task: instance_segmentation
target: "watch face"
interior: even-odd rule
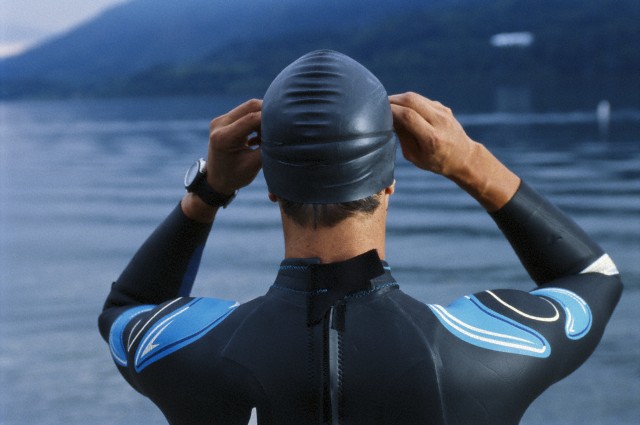
[[[195,182],[196,178],[198,175],[200,170],[200,166],[199,161],[196,161],[188,170],[185,176],[184,183],[185,187],[188,188]]]

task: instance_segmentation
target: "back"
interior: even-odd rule
[[[119,370],[132,386],[150,398],[173,424],[246,424],[255,406],[260,424],[516,424],[532,401],[548,387],[574,371],[596,348],[623,289],[618,272],[610,258],[578,226],[524,184],[506,206],[492,215],[538,286],[534,291],[489,290],[459,298],[446,307],[420,303],[400,291],[386,263],[380,261],[375,249],[343,262],[324,264],[313,258],[283,260],[274,283],[266,295],[242,305],[217,299],[179,297],[188,294],[210,226],[190,221],[178,207],[148,239],[113,286],[100,319],[100,328]]]
[[[135,324],[122,329],[122,335],[112,335],[112,340],[130,340],[134,328],[147,330],[128,347],[130,361],[123,372],[138,389],[157,403],[172,424],[222,423],[247,423],[251,408],[257,407],[259,423],[408,424],[515,424],[542,391],[580,365],[597,344],[610,310],[590,307],[584,299],[607,296],[601,288],[616,288],[616,278],[595,274],[557,281],[558,286],[579,285],[580,295],[566,288],[561,291],[572,299],[584,300],[584,304],[568,304],[548,290],[538,295],[514,290],[488,291],[459,299],[448,307],[422,304],[400,291],[385,262],[385,274],[366,282],[372,259],[369,253],[352,260],[348,270],[332,270],[330,265],[317,265],[309,260],[284,260],[274,284],[266,295],[240,306],[219,300],[183,298],[144,313]],[[343,274],[366,285],[344,296],[336,289]],[[566,332],[569,319],[583,335],[570,339]],[[177,313],[184,316],[184,325],[175,325]],[[207,309],[197,310],[196,303],[207,304]],[[580,309],[586,306],[590,316],[581,315]],[[609,290],[611,307],[617,298]]]

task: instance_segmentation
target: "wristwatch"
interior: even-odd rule
[[[208,183],[206,177],[206,162],[203,158],[199,158],[187,171],[184,180],[184,184],[187,191],[193,193],[199,197],[210,206],[226,208],[231,203],[238,193],[237,189],[230,195],[221,194],[213,189]]]

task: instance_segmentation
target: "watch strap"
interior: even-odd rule
[[[223,194],[216,191],[210,186],[205,178],[201,178],[192,188],[191,192],[195,194],[203,200],[207,204],[214,207],[221,207],[226,208],[236,196],[238,191],[237,190],[230,195]]]

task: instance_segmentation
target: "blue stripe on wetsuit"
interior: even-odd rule
[[[127,366],[127,349],[124,340],[124,333],[127,326],[131,321],[132,319],[141,314],[151,310],[156,306],[150,305],[143,305],[128,309],[124,312],[116,319],[111,327],[109,337],[109,345],[112,356],[115,362],[119,365],[125,367]]]
[[[549,357],[551,350],[550,344],[540,333],[526,326],[496,312],[486,307],[474,296],[467,296],[456,300],[446,308],[439,305],[428,305],[444,327],[456,337],[470,344],[490,350],[543,358]]]
[[[473,345],[491,350],[544,358],[550,356],[551,348],[547,340],[538,332],[522,324],[500,314],[485,306],[474,296],[469,296],[456,300],[446,308],[438,305],[428,305],[440,322],[447,330],[460,339]],[[587,303],[575,293],[565,289],[549,287],[531,291],[532,295],[547,297],[554,300],[560,304],[565,314],[565,323],[564,330],[567,337],[573,340],[577,340],[586,336],[591,328],[592,320],[592,313]]]
[[[591,310],[586,302],[579,296],[573,292],[564,289],[551,287],[536,290],[531,292],[534,295],[547,297],[556,301],[561,305],[565,312],[565,334],[569,339],[576,340],[583,338],[588,333],[591,328],[592,322],[592,315]]]
[[[149,321],[156,320],[153,326],[144,333],[137,347],[134,359],[135,371],[139,372],[148,366],[196,341],[220,323],[238,306],[237,302],[208,298],[195,298],[185,305],[158,318],[154,316],[148,319]],[[126,326],[140,314],[151,311],[155,306],[146,305],[132,308],[127,310],[118,317],[111,328],[109,342],[113,359],[119,365],[124,367],[128,366],[127,355],[130,347],[124,342]],[[133,328],[131,332],[144,329],[149,322]]]
[[[235,302],[209,298],[196,298],[187,304],[168,314],[156,322],[145,334],[136,350],[134,363],[136,372],[140,372],[146,367],[163,358],[198,340],[209,331],[219,324],[239,305]]]

